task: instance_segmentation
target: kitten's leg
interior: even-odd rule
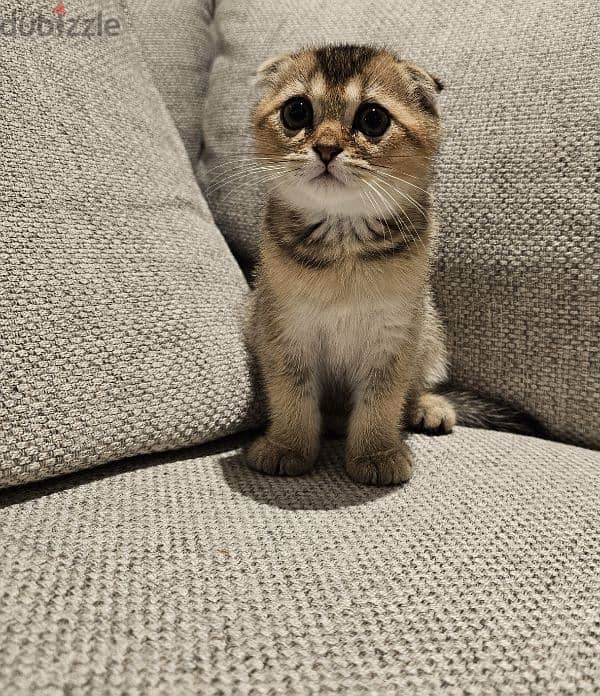
[[[432,391],[436,385],[444,383],[447,379],[448,363],[444,332],[430,294],[425,297],[424,320],[422,327],[415,374],[407,405],[406,424],[412,430],[429,434],[443,434],[451,432],[456,422],[456,415],[453,404],[445,397]]]
[[[408,481],[412,474],[413,458],[411,451],[400,436],[399,427],[407,396],[408,382],[405,367],[398,356],[394,356],[384,368],[372,368],[368,376],[355,392],[355,405],[350,421],[347,446],[346,469],[352,479],[361,483],[379,485],[391,485]]]
[[[445,396],[425,391],[410,397],[407,412],[407,418],[410,429],[419,432],[432,435],[438,435],[450,433],[456,424],[456,413],[453,405]]]
[[[319,447],[321,422],[319,404],[318,383],[308,366],[299,361],[297,355],[292,359],[284,357],[280,346],[272,346],[269,351],[269,358],[262,362],[262,372],[266,394],[269,402],[270,425],[266,433],[251,445],[247,452],[247,460],[250,467],[267,474],[276,475],[299,475],[309,472],[314,466]]]

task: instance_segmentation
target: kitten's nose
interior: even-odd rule
[[[319,155],[320,159],[326,164],[330,162],[341,153],[343,149],[337,146],[328,145],[322,144],[316,144],[313,148],[315,152]]]

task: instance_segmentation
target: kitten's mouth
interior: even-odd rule
[[[341,185],[342,183],[332,172],[327,169],[321,173],[313,178],[312,181],[317,182],[328,185]]]

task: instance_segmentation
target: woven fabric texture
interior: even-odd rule
[[[111,37],[0,37],[0,287],[0,487],[50,476],[136,454],[202,442],[239,429],[249,421],[251,386],[238,314],[247,286],[201,195],[181,141],[141,59],[125,6],[109,2],[102,5],[103,19],[120,21],[121,32]],[[71,2],[67,17],[95,17],[98,6]],[[54,18],[48,8],[20,5],[18,16]],[[0,14],[11,17],[11,5]]]
[[[444,438],[411,437],[417,463],[414,479],[403,488],[377,489],[352,484],[342,472],[338,448],[329,445],[317,474],[295,479],[268,478],[245,469],[235,448],[160,455],[4,493],[0,513],[0,690],[4,696],[46,694],[251,694],[256,695],[303,694],[597,694],[600,689],[598,598],[600,591],[599,453],[564,445],[497,433],[462,429]]]
[[[196,163],[201,149],[203,107],[211,63],[214,56],[214,44],[209,27],[212,20],[212,0],[128,0],[130,9],[146,63],[150,67],[154,81],[180,133],[191,161]]]
[[[459,3],[394,0],[385,4],[352,0],[292,2],[288,0],[217,0],[215,18],[221,51],[214,63],[205,112],[205,151],[198,172],[216,220],[240,259],[249,263],[255,255],[262,194],[255,175],[231,176],[251,151],[249,117],[252,98],[248,81],[258,65],[268,57],[307,45],[343,41],[386,45],[432,70],[447,86],[440,98],[447,132],[439,163],[438,192],[442,227],[439,260],[434,276],[437,298],[448,328],[454,381],[462,386],[508,400],[541,419],[557,438],[600,447],[597,403],[600,386],[598,275],[600,236],[598,221],[599,148],[598,113],[600,102],[596,28],[600,19],[600,4],[591,0],[553,2],[513,0],[494,5],[465,1]]]

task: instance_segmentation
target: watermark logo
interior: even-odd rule
[[[46,38],[50,37],[65,38],[80,38],[91,39],[101,37],[111,38],[119,35],[121,31],[121,23],[117,17],[105,17],[101,10],[93,17],[69,16],[63,0],[59,0],[46,15],[40,13],[33,15],[19,15],[15,9],[9,16],[0,15],[0,38]]]

